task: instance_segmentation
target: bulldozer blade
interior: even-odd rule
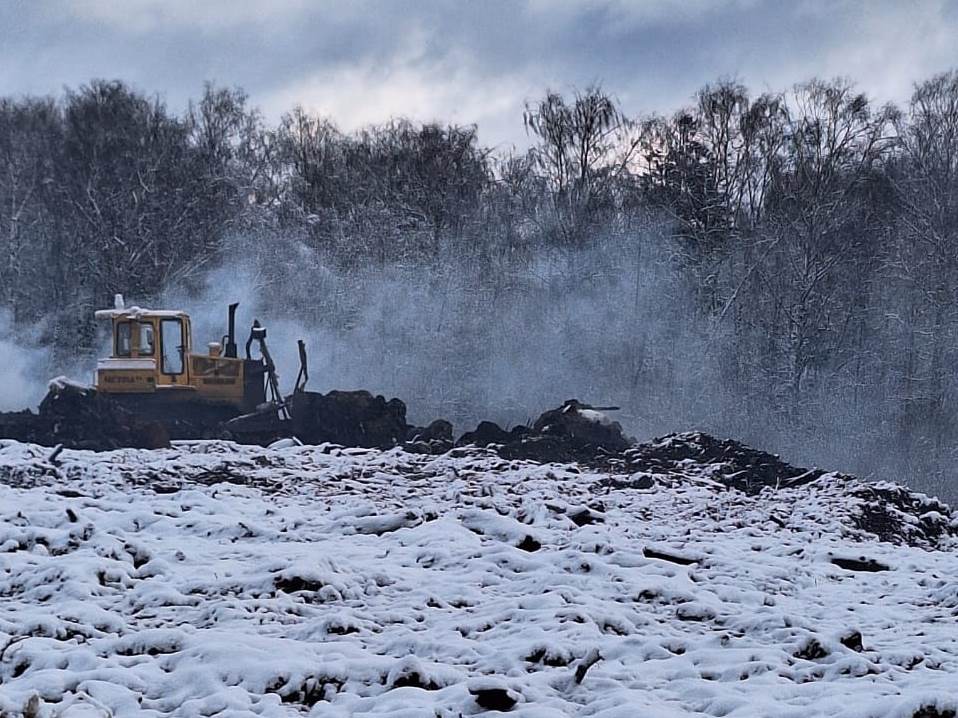
[[[270,405],[254,412],[235,417],[221,424],[221,433],[226,437],[245,443],[267,444],[275,440],[291,436],[290,422],[281,417],[280,412],[284,409],[284,405],[272,403]]]

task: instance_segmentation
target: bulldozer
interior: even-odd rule
[[[282,395],[275,366],[266,343],[266,328],[254,319],[245,348],[245,357],[239,357],[236,339],[236,314],[239,303],[228,306],[227,332],[220,341],[209,342],[205,352],[197,352],[193,345],[191,317],[182,310],[155,310],[126,306],[122,295],[116,295],[113,308],[94,312],[97,319],[111,321],[111,355],[97,360],[95,390],[145,419],[162,423],[174,438],[188,438],[217,429],[217,435],[249,439],[258,434],[266,436],[281,435],[291,418],[291,401],[304,390],[308,377],[305,343],[299,340],[300,368],[293,393],[289,398]]]
[[[266,340],[266,327],[254,319],[241,357],[236,336],[237,302],[228,306],[227,333],[198,352],[194,344],[191,318],[186,311],[126,306],[122,295],[115,295],[113,308],[94,312],[97,319],[110,321],[110,353],[97,361],[93,387],[61,377],[52,380],[38,411],[0,412],[0,438],[44,445],[95,450],[122,448],[163,448],[172,440],[227,439],[241,443],[268,445],[280,439],[314,445],[327,443],[348,446],[388,448],[404,443],[410,430],[402,401],[360,390],[321,393],[305,390],[309,378],[305,342],[298,342],[300,368],[292,392],[284,396]]]

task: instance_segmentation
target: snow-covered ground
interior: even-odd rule
[[[0,441],[0,712],[46,716],[471,716],[498,700],[516,716],[781,716],[912,717],[953,716],[958,707],[958,557],[951,537],[914,546],[882,542],[856,527],[863,500],[852,482],[829,475],[807,486],[747,496],[709,481],[709,467],[689,466],[680,474],[618,478],[575,466],[506,461],[488,450],[456,450],[442,457],[318,446],[265,449],[214,442],[184,442],[167,451],[65,452]]]

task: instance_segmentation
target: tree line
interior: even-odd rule
[[[258,262],[258,280],[276,303],[314,326],[347,328],[370,318],[361,299],[382,277],[419,276],[456,300],[428,311],[448,314],[444,330],[426,321],[415,328],[448,346],[442,391],[429,389],[436,410],[482,398],[468,380],[478,362],[496,363],[490,322],[514,326],[534,295],[538,311],[585,301],[598,320],[583,327],[567,315],[549,314],[559,348],[595,376],[586,387],[622,402],[640,431],[668,421],[693,421],[747,434],[773,430],[782,448],[814,444],[844,447],[858,470],[917,472],[937,484],[946,481],[958,446],[956,350],[958,323],[958,75],[954,70],[916,84],[907,104],[878,106],[848,80],[813,80],[780,92],[755,95],[733,79],[708,84],[674,115],[628,116],[612,95],[598,86],[528,102],[520,118],[531,141],[528,151],[491,150],[480,143],[476,127],[392,121],[347,134],[330,119],[296,107],[275,124],[267,123],[241,89],[210,86],[182,114],[119,81],[94,81],[59,97],[0,98],[0,302],[21,326],[39,325],[55,356],[68,357],[94,350],[93,314],[119,292],[150,302],[171,286],[200,286],[210,271],[243,256]],[[382,360],[408,340],[382,327]],[[705,385],[726,398],[712,411],[700,396]],[[323,284],[326,271],[350,281]]]

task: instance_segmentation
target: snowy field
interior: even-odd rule
[[[183,442],[166,451],[64,452],[50,460],[51,449],[5,441],[0,442],[0,711],[9,716],[386,716],[399,717],[496,715],[493,705],[525,718],[564,716],[746,716],[934,718],[958,711],[958,559],[953,538],[919,538],[907,545],[879,541],[856,522],[865,501],[853,482],[829,475],[807,486],[747,496],[712,482],[710,466],[692,465],[668,474],[617,477],[572,466],[506,461],[489,451],[468,449],[440,456],[320,447],[264,449],[217,442]],[[903,524],[953,521],[921,501],[916,515],[901,515]]]

